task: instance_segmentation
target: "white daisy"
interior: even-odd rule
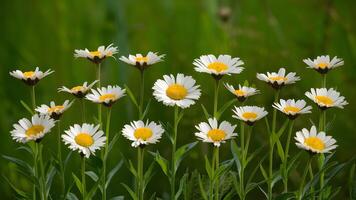
[[[296,74],[295,72],[291,72],[286,75],[286,72],[284,68],[280,68],[278,72],[279,73],[274,72],[270,73],[271,72],[267,72],[267,74],[257,73],[257,78],[260,80],[264,81],[272,86],[273,88],[278,89],[283,86],[286,85],[295,83],[295,82],[300,80],[300,77],[296,76]]]
[[[108,85],[110,86],[99,88],[96,89],[98,90],[91,89],[92,94],[87,94],[85,98],[95,103],[101,103],[108,107],[112,106],[117,100],[126,95],[125,92],[127,90],[123,89],[122,89],[118,86],[114,86]]]
[[[224,83],[225,87],[233,94],[237,97],[237,99],[241,102],[245,101],[248,97],[256,94],[260,92],[256,89],[256,88],[244,86],[238,85],[238,87],[240,88],[236,89],[231,85],[227,84],[229,83]]]
[[[106,47],[104,46],[99,46],[97,50],[95,51],[90,51],[87,49],[81,50],[77,50],[76,48],[74,55],[75,58],[86,58],[94,63],[98,64],[103,61],[106,57],[113,57],[114,54],[118,53],[118,47],[114,47],[113,44],[110,44],[110,45]]]
[[[49,115],[52,118],[56,120],[58,120],[64,112],[65,111],[73,104],[73,101],[66,100],[62,105],[56,105],[54,101],[52,101],[50,102],[50,106],[44,104],[36,108],[35,110],[41,114],[45,115]]]
[[[202,72],[206,73],[211,74],[216,78],[220,78],[225,74],[229,75],[233,74],[237,74],[241,73],[244,68],[239,66],[243,65],[245,63],[237,57],[234,58],[229,55],[219,55],[217,59],[215,56],[210,54],[211,55],[201,55],[199,59],[195,59],[193,63],[196,67],[194,69],[198,72]]]
[[[87,86],[87,82],[84,82],[83,85],[75,86],[70,89],[64,86],[63,86],[60,88],[58,88],[58,92],[66,92],[71,94],[78,98],[82,98],[86,96],[86,95],[89,91],[98,81],[99,80],[95,80],[95,81],[88,85]]]
[[[335,90],[332,88],[329,89],[325,88],[315,88],[317,89],[311,88],[311,90],[305,93],[305,95],[316,103],[321,109],[325,109],[333,107],[344,108],[342,107],[348,104],[348,102],[346,101],[344,96],[340,96],[340,93]]]
[[[165,105],[170,106],[178,106],[182,108],[186,108],[194,104],[195,104],[195,100],[198,100],[201,94],[199,87],[199,85],[195,85],[196,81],[190,76],[186,76],[183,74],[177,74],[176,78],[172,75],[164,75],[162,80],[160,79],[156,81],[152,89],[154,90],[153,94],[157,100],[157,101],[161,102]]]
[[[318,134],[316,127],[312,126],[309,132],[306,128],[305,128],[300,131],[296,132],[295,140],[298,142],[294,143],[300,148],[315,153],[329,153],[329,152],[337,147],[336,142],[337,141],[330,136],[326,136],[325,132],[319,132]]]
[[[149,66],[159,62],[161,62],[165,55],[158,55],[158,53],[151,52],[147,52],[149,53],[145,56],[141,55],[143,54],[129,55],[128,57],[122,56],[121,55],[120,60],[128,64],[136,66],[138,69],[143,70]]]
[[[23,72],[20,70],[16,70],[9,73],[12,76],[16,78],[21,80],[27,84],[32,86],[37,84],[38,82],[38,81],[54,72],[53,70],[49,69],[48,70],[44,72],[40,71],[38,67],[36,67],[35,71],[27,71]]]
[[[232,117],[243,121],[249,125],[253,125],[255,121],[256,121],[266,116],[268,113],[269,112],[265,111],[264,107],[252,106],[247,106],[237,107],[235,106],[233,110],[234,114]]]
[[[157,143],[162,136],[164,132],[164,130],[160,124],[156,124],[155,122],[150,122],[147,120],[145,124],[144,122],[140,120],[138,121],[134,121],[129,124],[126,124],[122,130],[122,132],[123,136],[132,141],[133,141],[131,145],[134,147],[138,147],[142,145],[153,144]]]
[[[320,56],[317,56],[317,58],[312,60],[310,58],[306,59],[305,59],[302,61],[310,67],[307,68],[311,68],[317,71],[322,74],[324,74],[328,72],[330,70],[337,67],[344,65],[344,61],[340,58],[336,58],[338,57],[336,56],[330,60],[330,59],[329,55],[324,55]]]
[[[25,118],[22,119],[18,121],[18,123],[13,125],[14,129],[10,132],[13,139],[18,142],[25,143],[29,141],[38,141],[45,136],[45,134],[49,133],[51,129],[55,126],[55,121],[48,116],[46,115],[39,115],[35,114],[37,115],[32,116],[31,121]]]
[[[66,134],[62,134],[62,139],[65,144],[69,144],[69,148],[74,151],[78,150],[79,153],[87,158],[92,154],[94,155],[95,151],[98,150],[105,145],[106,138],[103,131],[102,130],[98,130],[100,126],[100,125],[95,126],[94,124],[87,124],[85,123],[81,125],[75,124],[65,131]]]
[[[280,99],[280,103],[276,102],[272,105],[272,106],[285,114],[291,119],[295,119],[298,115],[302,114],[311,113],[312,106],[306,106],[306,102],[303,100],[299,100],[295,101],[294,99],[290,99],[286,100]]]
[[[208,123],[204,122],[202,122],[198,125],[194,127],[200,132],[196,132],[195,135],[198,139],[203,141],[204,142],[213,143],[215,147],[219,147],[221,143],[225,143],[225,141],[237,136],[237,133],[234,133],[234,129],[236,128],[236,125],[232,126],[229,122],[225,121],[221,122],[219,126],[218,122],[216,118],[208,118]]]

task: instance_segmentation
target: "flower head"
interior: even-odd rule
[[[286,72],[284,68],[280,68],[278,72],[277,73],[275,72],[269,73],[271,72],[267,72],[267,74],[257,73],[257,78],[260,80],[264,81],[276,89],[280,89],[282,86],[295,83],[295,82],[300,80],[300,77],[296,76],[296,74],[295,72],[291,72],[286,75]]]
[[[252,125],[258,120],[266,116],[268,113],[263,107],[253,106],[248,106],[236,107],[236,105],[233,111],[235,115],[232,116],[232,117],[243,121],[249,125],[251,126]]]
[[[126,95],[125,92],[127,90],[123,89],[122,89],[118,86],[112,86],[110,85],[106,87],[98,88],[97,90],[91,89],[91,91],[92,93],[86,95],[86,99],[87,99],[95,103],[100,103],[108,107],[112,106],[117,100]]]
[[[238,85],[238,89],[236,89],[231,85],[230,85],[227,83],[225,83],[225,87],[233,94],[237,97],[237,99],[241,102],[245,101],[247,98],[256,94],[260,92],[256,89],[256,88],[244,86]]]
[[[336,58],[338,57],[336,56],[330,60],[330,56],[328,55],[324,55],[320,56],[317,56],[317,58],[312,60],[310,58],[306,59],[303,60],[304,63],[308,65],[308,68],[311,68],[322,74],[325,74],[330,70],[340,66],[344,65],[344,61],[340,58]]]
[[[98,82],[96,79],[95,81],[88,85],[87,86],[87,82],[84,82],[83,85],[75,86],[70,89],[64,86],[58,89],[58,92],[66,92],[71,94],[78,98],[82,98],[86,96],[89,91],[94,85],[94,84]]]
[[[297,141],[296,143],[297,147],[298,147],[305,150],[310,151],[313,153],[329,153],[329,152],[337,147],[337,145],[335,145],[336,141],[335,139],[334,139],[330,136],[326,136],[325,132],[319,132],[318,134],[316,127],[312,126],[310,130],[310,131],[305,128],[300,131],[296,132],[295,140]]]
[[[78,150],[80,154],[81,154],[87,158],[92,154],[94,155],[95,151],[98,150],[105,145],[106,138],[103,131],[99,129],[100,125],[95,126],[94,124],[87,124],[85,123],[81,125],[75,124],[65,131],[65,134],[62,135],[62,139],[65,144],[68,145],[70,149],[74,151]]]
[[[49,106],[44,104],[40,106],[35,109],[36,111],[43,115],[48,115],[52,118],[56,120],[58,120],[61,116],[73,103],[73,101],[66,100],[62,105],[56,105],[54,101],[51,101]]]
[[[154,90],[153,94],[157,101],[161,102],[165,105],[170,106],[178,106],[182,108],[187,108],[194,104],[195,104],[195,100],[198,100],[201,94],[199,87],[199,85],[195,85],[196,81],[190,76],[186,76],[182,74],[177,74],[176,78],[172,74],[170,75],[164,75],[162,80],[160,79],[156,81],[152,89]]]
[[[121,55],[120,60],[126,63],[134,66],[141,70],[141,71],[145,69],[151,65],[156,64],[154,63],[162,62],[165,55],[158,55],[158,53],[151,52],[147,52],[149,53],[145,56],[141,55],[143,54],[129,55],[128,57],[122,56]]]
[[[211,55],[201,55],[199,59],[195,59],[193,63],[196,67],[193,69],[198,72],[202,72],[206,73],[211,74],[216,78],[219,79],[224,75],[238,74],[241,73],[244,68],[239,66],[244,65],[244,62],[237,57],[234,58],[229,55],[220,55],[216,58],[215,56],[210,54]]]
[[[14,140],[18,142],[25,143],[29,141],[34,141],[39,142],[55,125],[55,121],[48,116],[46,115],[41,115],[35,114],[37,115],[32,116],[31,121],[25,118],[22,119],[18,121],[18,123],[13,125],[14,129],[11,131],[11,135]]]
[[[113,44],[110,44],[110,45],[106,47],[104,46],[99,46],[97,50],[93,51],[89,51],[88,49],[80,50],[81,49],[77,50],[76,48],[74,55],[75,58],[85,58],[96,64],[98,64],[102,62],[105,58],[109,57],[113,57],[114,54],[118,53],[118,48],[113,46]]]
[[[301,114],[311,113],[311,111],[309,111],[313,108],[310,106],[306,106],[306,102],[303,100],[299,100],[295,101],[294,99],[290,99],[286,100],[280,99],[280,103],[276,102],[273,105],[274,108],[277,109],[287,115],[290,119],[294,119]]]
[[[134,121],[129,124],[126,124],[122,130],[122,132],[123,136],[132,141],[132,146],[134,147],[138,147],[142,145],[154,144],[158,142],[164,132],[164,130],[160,124],[156,124],[155,122],[150,122],[147,120],[145,124],[144,122],[140,120],[138,121]]]
[[[317,89],[311,88],[312,89],[304,94],[310,99],[317,103],[318,107],[322,109],[325,109],[333,107],[344,108],[342,107],[348,104],[348,103],[345,99],[345,97],[339,95],[341,94],[332,88],[329,89],[325,88],[315,88]]]
[[[23,81],[24,82],[28,85],[32,86],[37,84],[41,79],[49,75],[54,72],[53,70],[49,69],[48,70],[44,72],[40,71],[38,67],[35,67],[37,68],[33,71],[27,71],[23,72],[20,70],[16,70],[9,73],[12,76]]]
[[[225,121],[221,122],[219,126],[218,122],[216,118],[208,118],[208,123],[204,122],[202,122],[198,125],[194,127],[200,132],[196,132],[195,135],[198,139],[203,141],[204,142],[213,143],[215,147],[219,147],[221,143],[225,143],[225,141],[237,136],[237,133],[234,133],[234,129],[236,128],[236,125],[232,126],[229,122]]]

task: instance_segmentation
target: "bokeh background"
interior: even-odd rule
[[[27,156],[15,149],[21,145],[12,141],[9,131],[18,119],[29,116],[20,103],[21,99],[29,103],[29,88],[20,81],[9,76],[9,71],[19,68],[29,70],[37,66],[44,70],[50,68],[56,72],[42,80],[37,88],[37,103],[48,103],[51,99],[60,102],[72,96],[57,93],[57,88],[63,85],[72,86],[95,79],[95,67],[85,59],[74,59],[73,55],[74,49],[83,48],[95,49],[100,45],[107,45],[111,43],[119,47],[119,54],[115,57],[142,52],[155,51],[166,54],[165,62],[155,65],[146,72],[146,103],[152,96],[152,86],[155,80],[166,74],[182,72],[193,76],[201,86],[203,93],[200,101],[188,110],[180,126],[179,145],[197,140],[194,136],[194,125],[204,119],[200,105],[201,102],[212,110],[213,82],[208,75],[195,73],[192,63],[193,59],[203,54],[229,54],[240,57],[245,63],[245,69],[242,74],[224,78],[225,81],[235,85],[246,80],[254,84],[261,90],[261,94],[250,99],[248,105],[263,105],[270,111],[273,99],[272,90],[255,78],[257,72],[274,71],[281,67],[286,67],[287,71],[296,71],[302,80],[282,91],[281,98],[306,98],[303,93],[311,87],[320,87],[321,79],[318,73],[307,68],[302,59],[327,54],[345,59],[345,65],[328,74],[327,87],[334,87],[344,95],[350,104],[343,109],[331,109],[327,117],[335,120],[328,134],[336,138],[339,146],[337,150],[335,159],[341,162],[347,161],[355,154],[356,128],[355,120],[356,46],[356,0],[291,0],[256,1],[248,0],[148,0],[105,0],[101,1],[75,0],[14,0],[1,2],[0,11],[1,30],[0,45],[0,127],[0,154],[21,157],[25,160]],[[103,66],[103,84],[128,85],[134,93],[138,94],[138,80],[139,74],[137,70],[115,59],[107,59]],[[112,135],[119,134],[124,124],[137,118],[136,111],[127,96],[113,107]],[[183,163],[180,174],[186,169],[204,171],[202,154],[207,152],[203,144],[199,144],[189,155]],[[124,166],[114,179],[108,192],[109,196],[128,195],[120,183],[132,184],[133,178]],[[14,184],[25,190],[30,190],[29,182],[17,174],[13,165],[1,158],[0,163],[0,173],[7,176]],[[136,153],[125,138],[121,137],[110,157],[111,167],[121,159],[121,155],[134,160]],[[172,109],[153,100],[148,117],[153,120],[167,122],[172,121]],[[155,192],[163,198],[169,190],[168,183],[157,165],[156,173],[148,189],[148,194]],[[66,128],[80,119],[80,108],[78,102],[63,116],[62,127]],[[254,148],[265,144],[267,135],[265,131],[264,123],[258,123],[252,138]],[[348,192],[346,187],[348,171],[344,170],[332,183],[343,187],[337,199],[345,199]],[[310,120],[317,120],[317,109],[313,104],[315,113],[301,118],[296,122],[296,130],[311,126]],[[151,146],[150,150],[159,150],[164,156],[169,157],[170,153],[167,139],[163,139],[159,145]],[[12,199],[12,189],[3,181],[0,185],[1,199]],[[80,168],[78,155],[74,154],[70,163],[68,174],[72,171],[77,174]],[[54,134],[45,139],[47,155],[57,151],[52,148],[56,138]],[[220,102],[225,102],[233,98],[226,89],[220,88]],[[222,149],[223,159],[231,158],[229,145],[223,145]],[[236,123],[231,117],[232,112],[228,109],[223,118]],[[88,113],[95,114],[96,107],[88,102]],[[261,198],[260,190],[253,190],[251,197]],[[291,178],[292,182],[299,180],[300,174],[294,173]],[[280,125],[284,120],[283,116],[279,115]],[[292,144],[292,154],[298,151]],[[149,157],[145,163],[153,161]]]

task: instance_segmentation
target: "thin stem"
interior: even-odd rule
[[[214,107],[213,114],[215,118],[217,118],[217,114],[218,100],[218,96],[220,81],[219,79],[216,79],[215,84],[214,99]]]
[[[240,181],[240,190],[241,200],[243,200],[245,195],[244,194],[244,180],[245,158],[245,141],[244,137],[245,135],[244,126],[244,122],[242,121],[240,122],[240,126],[241,148],[241,152],[242,156],[241,161]]]
[[[106,127],[105,135],[106,133],[106,139],[103,162],[103,169],[102,180],[103,178],[102,185],[103,189],[102,198],[104,200],[106,200],[106,186],[105,188],[106,182],[106,176],[107,160],[109,144],[110,133],[110,129],[111,113],[111,107],[109,107],[107,111],[106,125],[105,129]]]
[[[36,179],[39,180],[38,169],[37,160],[38,162],[38,144],[36,141],[34,144],[33,155],[34,153],[34,174]],[[36,197],[36,185],[34,182],[33,189],[33,200],[34,200],[38,199]]]
[[[81,168],[82,184],[82,194],[83,200],[87,199],[86,198],[86,186],[85,171],[85,156],[82,155],[81,158]]]
[[[311,165],[309,165],[309,174],[310,180],[313,180],[314,176],[313,174],[313,170]],[[311,199],[314,200],[315,199],[314,192],[314,187],[312,186],[310,190],[312,195],[311,194]]]
[[[85,108],[85,101],[82,99],[80,99],[81,106],[82,120],[83,124],[86,120],[85,117],[86,119]]]
[[[313,157],[309,155],[308,162],[306,166],[303,174],[302,179],[300,186],[299,192],[298,195],[298,199],[301,200],[303,196],[303,192],[305,180],[308,173],[309,169],[311,166],[312,159]]]
[[[46,200],[47,199],[46,192],[46,188],[45,175],[43,163],[42,152],[42,146],[41,144],[37,144],[39,145],[38,147],[38,151],[39,153],[38,158],[40,166],[40,190],[42,194],[41,193],[41,198],[42,200]]]
[[[143,117],[143,111],[144,113],[143,109],[145,108],[143,108],[144,100],[143,102],[144,98],[144,70],[141,70],[140,73],[140,95],[139,99],[140,97],[139,112],[139,119],[141,119],[142,121]]]
[[[322,76],[322,87],[325,88],[326,86],[327,76],[328,75],[324,74]]]
[[[175,155],[176,149],[177,137],[178,119],[179,109],[178,111],[178,106],[175,106],[174,111],[174,123],[173,138],[172,151],[171,160],[172,164],[171,171],[172,175],[170,180],[171,182],[171,200],[174,200],[175,198],[175,182],[176,170]]]
[[[58,132],[57,139],[57,153],[58,159],[60,170],[60,175],[59,173],[61,184],[61,191],[63,195],[64,193],[65,188],[64,171],[64,167],[62,159],[61,148],[61,131],[60,120],[58,120],[57,123],[57,128]]]
[[[35,86],[32,86],[31,89],[31,97],[33,110],[35,111],[36,105],[35,90]]]
[[[294,120],[291,120],[289,125],[288,134],[287,138],[286,145],[284,152],[284,159],[282,164],[283,170],[283,178],[284,188],[284,192],[287,192],[288,190],[288,171],[287,166],[288,168],[288,162],[289,150],[291,137],[294,124]]]
[[[214,148],[215,160],[215,170],[214,168],[215,172],[214,173],[218,172],[219,168],[219,147],[215,147],[217,148]],[[217,177],[216,181],[215,192],[215,200],[219,200],[219,189],[220,183],[219,185],[220,179],[219,181],[220,177]]]
[[[97,87],[100,88],[101,86],[101,63],[98,63],[97,66],[97,78],[98,82],[97,83]],[[101,128],[102,124],[102,105],[100,104],[98,104],[98,122]]]
[[[144,198],[144,190],[143,186],[144,182],[143,177],[143,171],[144,153],[144,148],[142,147],[138,147],[138,175],[137,179],[138,177],[137,183],[138,181],[138,200],[143,200]]]

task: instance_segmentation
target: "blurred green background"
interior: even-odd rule
[[[157,51],[166,55],[165,62],[158,64],[146,71],[146,103],[152,96],[152,86],[155,80],[166,74],[182,72],[193,76],[201,86],[203,94],[199,102],[188,110],[180,126],[179,145],[197,140],[194,136],[194,125],[204,120],[200,106],[200,102],[212,109],[213,82],[208,75],[195,73],[192,63],[193,59],[203,54],[229,54],[240,57],[245,63],[245,69],[242,74],[224,78],[224,81],[237,85],[247,79],[261,90],[261,94],[250,99],[248,105],[263,105],[270,111],[273,99],[272,90],[255,78],[256,72],[275,71],[280,67],[286,67],[288,71],[296,71],[302,80],[282,91],[281,98],[305,98],[304,92],[312,87],[320,87],[321,79],[318,73],[306,67],[302,59],[327,54],[345,59],[345,65],[328,74],[328,87],[334,87],[344,95],[350,104],[343,109],[331,109],[328,115],[329,120],[336,116],[329,134],[336,138],[339,146],[335,155],[338,161],[348,161],[355,153],[356,129],[355,118],[356,108],[353,104],[355,100],[356,66],[356,0],[294,0],[290,1],[280,0],[269,1],[237,0],[216,1],[212,0],[105,0],[101,1],[87,0],[14,0],[1,2],[0,11],[1,30],[0,45],[0,115],[0,150],[1,154],[27,158],[22,152],[15,150],[21,145],[12,140],[9,133],[13,124],[23,117],[30,117],[21,105],[20,100],[29,101],[29,88],[20,81],[9,76],[9,71],[19,68],[30,70],[37,66],[44,70],[48,68],[54,69],[55,73],[42,80],[37,87],[37,104],[48,103],[51,99],[60,102],[73,97],[57,93],[57,88],[63,85],[70,87],[95,78],[95,67],[90,62],[83,59],[74,59],[73,55],[74,49],[84,48],[95,49],[100,45],[107,45],[111,43],[119,47],[119,53],[116,57],[140,52]],[[139,74],[137,70],[115,59],[108,59],[104,62],[102,78],[104,85],[109,84],[128,85],[137,95]],[[113,107],[112,135],[119,133],[124,124],[137,118],[135,109],[127,96]],[[199,144],[186,159],[182,166],[181,171],[197,169],[205,174],[202,153],[207,151],[203,144]],[[121,137],[111,155],[110,162],[111,167],[121,159],[121,152],[125,157],[135,160],[136,152],[125,138]],[[132,185],[133,178],[124,166],[114,179],[108,192],[110,196],[127,195],[120,182]],[[27,181],[16,173],[14,166],[4,159],[0,159],[0,172],[24,190],[31,190]],[[172,109],[153,100],[148,117],[153,120],[167,122],[172,120]],[[165,196],[169,190],[168,182],[158,167],[149,188],[148,195],[156,191],[158,196]],[[64,115],[62,127],[66,128],[80,119],[80,108],[78,102]],[[264,123],[257,123],[257,127],[253,133],[253,148],[265,144],[267,134],[264,130]],[[337,199],[345,199],[347,194],[347,171],[343,171],[332,184],[344,186]],[[318,120],[316,106],[313,114],[299,118],[296,123],[296,130],[311,126],[310,120]],[[150,146],[151,151],[158,149],[167,158],[170,154],[168,141],[165,137],[158,145]],[[0,186],[1,199],[12,199],[12,190],[4,181]],[[78,154],[73,154],[68,174],[72,171],[77,174],[80,168]],[[52,148],[55,141],[55,133],[44,140],[48,154],[57,152]],[[228,91],[221,87],[219,102],[225,102],[232,98]],[[228,143],[222,147],[223,158],[227,159],[231,157]],[[224,114],[223,118],[235,123],[230,110]],[[96,107],[88,102],[89,113],[95,115]],[[261,197],[260,191],[255,189],[250,196]],[[291,181],[298,181],[300,174],[292,174]],[[279,115],[280,125],[284,120],[283,116]],[[292,144],[292,154],[298,151]],[[146,163],[152,160],[147,158]]]

